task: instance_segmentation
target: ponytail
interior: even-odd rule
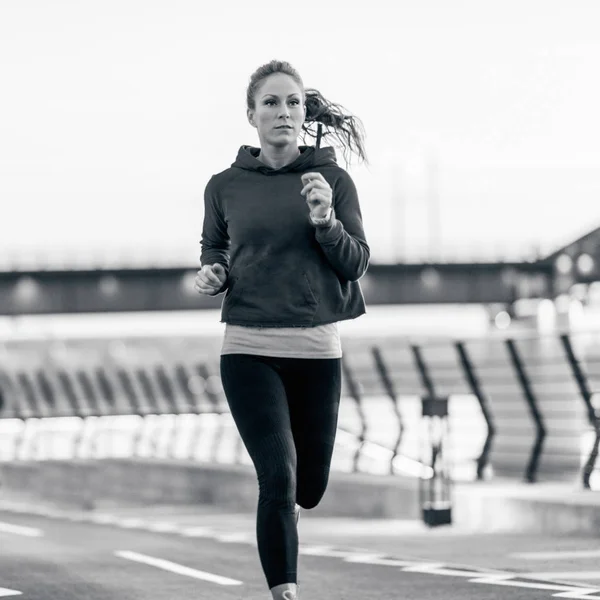
[[[315,139],[318,148],[323,136],[331,136],[335,139],[334,145],[339,144],[342,148],[345,160],[349,163],[349,155],[354,152],[362,162],[368,162],[364,142],[365,135],[363,123],[355,116],[348,113],[341,105],[330,102],[317,90],[308,87],[305,91],[306,117],[303,127],[304,138],[309,137]]]

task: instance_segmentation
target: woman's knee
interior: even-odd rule
[[[297,485],[296,501],[303,509],[311,509],[316,507],[322,499],[326,490],[328,482],[328,472],[320,471],[303,477],[299,478]]]
[[[296,494],[297,485],[295,467],[291,461],[282,461],[272,457],[268,462],[258,473],[258,481],[259,485],[260,499],[263,503],[271,501],[288,504],[294,503]]]
[[[319,494],[313,493],[305,494],[297,494],[297,498],[296,502],[301,508],[309,510],[315,508],[320,502],[325,492]]]

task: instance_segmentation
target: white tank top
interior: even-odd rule
[[[226,324],[221,354],[234,354],[238,353],[278,357],[307,358],[342,358],[341,342],[337,322],[313,327],[270,328],[241,326],[237,325]]]

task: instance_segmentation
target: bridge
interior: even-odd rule
[[[569,293],[577,283],[585,287],[600,281],[600,227],[547,256],[529,262],[384,264],[372,263],[361,282],[366,302],[372,305],[384,304],[449,303],[501,304],[510,307],[515,300],[526,298],[552,298]],[[0,315],[113,312],[132,311],[165,311],[211,309],[221,307],[223,295],[212,298],[200,295],[193,289],[197,265],[165,268],[95,268],[72,270],[20,270],[0,271]]]

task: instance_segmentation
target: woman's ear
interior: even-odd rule
[[[247,109],[247,117],[249,122],[251,126],[256,127],[256,124],[254,118],[254,111],[250,109]]]

